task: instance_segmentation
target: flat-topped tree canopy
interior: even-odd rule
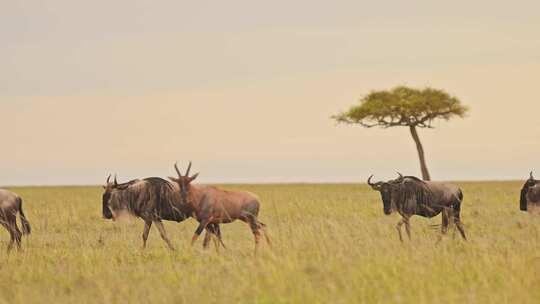
[[[403,126],[409,127],[410,132],[415,142],[418,151],[423,179],[430,180],[431,178],[427,168],[423,147],[417,132],[417,127],[422,128],[433,128],[432,124],[434,120],[439,119],[448,120],[453,117],[464,117],[468,110],[466,106],[462,105],[459,99],[442,90],[431,88],[417,89],[404,86],[397,86],[390,90],[374,91],[365,96],[360,100],[360,104],[355,105],[345,112],[332,116],[338,123],[357,124],[369,128],[378,126],[384,128]]]
[[[421,89],[417,89],[404,86],[399,86],[389,90],[377,91],[373,91],[360,100],[360,104],[352,107],[347,111],[334,116],[333,117],[337,122],[351,124],[358,124],[368,128],[378,126],[385,128],[397,126],[414,126],[424,128],[432,128],[432,122],[436,119],[441,119],[448,120],[455,116],[460,117],[464,117],[468,110],[466,106],[462,105],[459,99],[442,90],[430,88]]]

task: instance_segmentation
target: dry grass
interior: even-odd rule
[[[257,193],[263,201],[260,219],[267,224],[274,241],[272,250],[263,244],[259,256],[253,257],[253,240],[247,225],[239,222],[223,226],[224,241],[230,248],[218,255],[214,250],[202,251],[201,239],[195,248],[190,248],[189,240],[196,227],[194,219],[181,224],[166,222],[166,228],[178,252],[168,252],[156,229],[152,228],[147,250],[141,251],[142,220],[114,224],[101,218],[101,189],[97,187],[22,188],[12,189],[23,197],[25,212],[32,225],[33,234],[23,242],[24,252],[5,254],[8,238],[7,231],[0,232],[0,303],[209,303],[390,303],[506,303],[538,303],[540,296],[540,217],[519,212],[518,203],[520,183],[508,182],[462,183],[465,195],[463,218],[470,241],[465,242],[451,233],[435,246],[438,234],[429,225],[440,224],[440,217],[429,220],[417,217],[412,220],[413,240],[401,244],[394,228],[399,216],[384,216],[378,195],[363,185],[268,185],[225,186],[234,189],[242,188]]]

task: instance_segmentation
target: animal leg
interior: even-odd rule
[[[22,234],[20,230],[18,228],[15,222],[14,221],[14,226],[13,230],[14,230],[15,241],[17,246],[17,249],[20,250],[21,248],[21,244]]]
[[[401,227],[405,222],[405,218],[402,218],[398,223],[396,226],[396,228],[398,232],[400,241],[403,242],[402,234],[401,231]]]
[[[221,231],[220,228],[219,224],[215,224],[215,229],[216,235],[218,239],[219,242],[224,249],[227,249],[222,239]]]
[[[149,233],[152,225],[152,221],[146,220],[145,219],[145,224],[142,236],[143,242],[143,247],[141,248],[145,249]]]
[[[266,241],[269,246],[272,246],[272,243],[270,238],[266,230],[266,225],[264,223],[260,222],[258,222],[259,227],[261,231],[262,231]]]
[[[168,238],[163,224],[161,221],[162,220],[155,220],[154,222],[160,234],[161,238],[165,241],[168,246],[170,250],[174,251],[175,249]]]
[[[454,222],[462,237],[466,242],[467,239],[463,225],[460,219],[460,213],[461,201],[457,202],[459,203],[456,203],[453,209],[453,218]]]
[[[257,255],[257,251],[260,240],[260,230],[259,232],[260,227],[258,222],[255,216],[253,215],[248,215],[247,218],[249,224],[251,229],[254,236],[255,246],[255,255]]]
[[[207,227],[205,237],[203,241],[203,249],[207,249],[209,246],[210,241],[212,234],[209,227]]]
[[[405,223],[406,232],[409,240],[411,240],[410,224],[409,219],[410,218],[406,218]]]
[[[446,234],[448,232],[449,220],[449,211],[447,208],[443,208],[442,213],[442,219],[441,232],[442,234]]]
[[[203,231],[204,231],[209,223],[210,220],[206,219],[208,220],[205,220],[201,221],[192,238],[191,245],[192,247],[202,232]]]
[[[459,219],[455,222],[455,223],[462,237],[466,242],[467,238],[468,237],[466,237],[463,225]]]
[[[13,247],[13,245],[15,241],[15,237],[14,232],[11,228],[10,226],[8,229],[8,230],[10,234],[10,243],[9,243],[7,248],[7,252],[10,253]]]

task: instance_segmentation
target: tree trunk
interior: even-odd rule
[[[430,175],[427,168],[425,158],[423,147],[420,141],[416,128],[416,126],[412,125],[413,126],[409,126],[411,134],[415,142],[417,149],[419,157],[422,175],[423,180],[429,181],[431,180]]]

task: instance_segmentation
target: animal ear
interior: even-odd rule
[[[189,182],[191,182],[197,178],[199,174],[200,173],[197,173],[195,174],[189,178]]]
[[[178,178],[172,177],[169,176],[168,179],[174,182],[179,182],[180,180]]]

